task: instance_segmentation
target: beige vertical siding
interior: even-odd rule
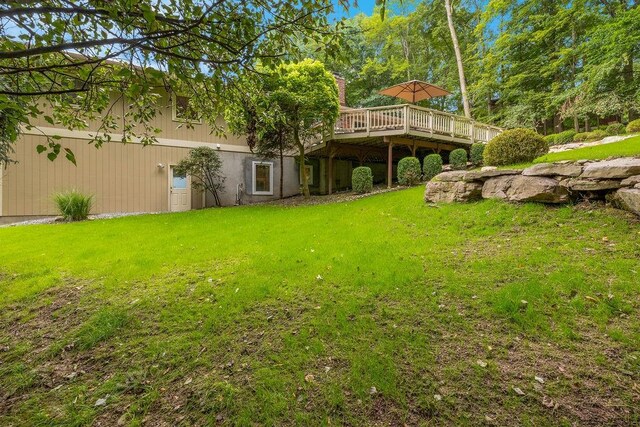
[[[72,149],[77,159],[77,167],[62,157],[51,163],[44,154],[38,154],[35,147],[39,144],[47,144],[43,136],[23,135],[15,146],[15,158],[19,163],[9,165],[3,173],[2,188],[2,216],[55,215],[56,211],[51,198],[57,192],[73,189],[95,196],[94,213],[125,212],[159,212],[168,210],[169,165],[177,162],[188,154],[190,149],[157,145],[145,147],[139,144],[108,143],[98,150],[86,140],[67,138],[63,139],[64,146]],[[192,195],[192,208],[201,208],[202,197],[201,193],[194,191]],[[165,164],[165,169],[157,167],[159,163]]]
[[[153,127],[161,129],[161,133],[154,135],[158,138],[192,141],[226,144],[239,147],[243,149],[247,148],[246,137],[233,135],[228,132],[223,136],[217,135],[207,123],[194,123],[191,128],[184,123],[173,120],[172,108],[172,103],[168,94],[164,93],[159,102],[160,107],[158,114],[149,124]],[[31,121],[31,124],[43,127],[52,127],[52,125],[45,120],[43,116],[52,115],[50,105],[45,103],[40,106],[44,113],[40,118]],[[122,100],[113,94],[112,99],[113,104],[111,111],[114,116],[123,117],[126,108]],[[87,123],[87,128],[80,130],[89,131],[93,131],[99,129],[101,124],[101,120],[93,120]],[[226,125],[224,121],[221,117],[217,122],[217,126],[226,132]],[[141,131],[143,127],[137,126],[137,132]],[[117,133],[121,132],[121,128],[112,132]]]

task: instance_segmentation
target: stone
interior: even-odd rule
[[[497,170],[497,167],[495,166],[485,166],[481,168],[481,171],[486,171]]]
[[[460,170],[461,171],[453,171],[443,172],[435,176],[431,181],[452,182],[462,181],[463,177],[468,172]]]
[[[482,198],[495,198],[517,202],[565,203],[569,201],[569,193],[566,187],[561,186],[555,179],[544,177],[540,177],[516,175],[517,176],[506,176],[491,178],[485,182],[482,191]]]
[[[561,180],[560,185],[567,188],[572,191],[597,191],[610,190],[617,189],[621,187],[621,182],[618,180],[613,180],[607,179],[601,180],[593,179],[573,178]]]
[[[493,170],[477,171],[470,171],[466,173],[463,177],[463,181],[484,181],[490,178],[501,176],[517,175],[521,174],[521,170],[510,170],[506,169],[502,170],[492,169]]]
[[[630,186],[628,187],[634,186],[638,184],[640,184],[640,175],[634,175],[621,181],[621,186],[625,187]]]
[[[626,178],[640,174],[640,158],[617,158],[619,159],[608,160],[591,163],[586,165],[580,177],[583,178],[610,179],[619,178]]]
[[[632,212],[635,214],[640,216],[640,188],[621,188],[612,195],[611,200],[616,207]]]
[[[525,169],[521,174],[525,176],[562,176],[577,177],[582,173],[583,169],[580,165],[572,163],[540,163]]]
[[[443,181],[433,181],[433,180],[427,183],[424,196],[425,203],[438,203],[442,202],[447,203],[472,201],[481,199],[483,187],[481,183],[458,181],[459,182]]]

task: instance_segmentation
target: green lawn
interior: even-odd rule
[[[533,162],[537,163],[552,162],[564,160],[599,159],[605,159],[611,157],[617,157],[636,156],[640,155],[640,135],[617,142],[613,143],[581,148],[564,152],[554,153],[550,153],[538,158]]]
[[[631,425],[640,423],[640,227],[633,215],[607,208],[519,206],[492,201],[431,207],[423,204],[421,187],[344,203],[297,207],[263,206],[218,209],[57,225],[0,228],[0,426],[101,425],[511,425]]]
[[[619,157],[640,156],[640,135],[638,135],[618,142],[576,149],[563,152],[551,153],[545,155],[537,158],[531,163],[526,163],[502,167],[500,169],[523,169],[530,166],[535,163],[541,163],[554,162],[566,160],[574,161],[586,159],[595,160],[604,159],[612,157]]]

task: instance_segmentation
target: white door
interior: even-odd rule
[[[191,210],[191,193],[188,176],[182,175],[176,173],[172,165],[170,168],[170,193],[169,197],[170,203],[170,211],[174,212],[183,211]]]

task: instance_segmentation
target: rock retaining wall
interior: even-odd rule
[[[565,203],[578,200],[591,199],[607,199],[616,206],[640,215],[640,158],[620,158],[611,160],[547,163],[537,164],[523,170],[498,170],[494,168],[484,168],[479,171],[453,171],[441,173],[427,183],[424,198],[427,203],[476,201],[485,198],[495,198],[515,202]]]

